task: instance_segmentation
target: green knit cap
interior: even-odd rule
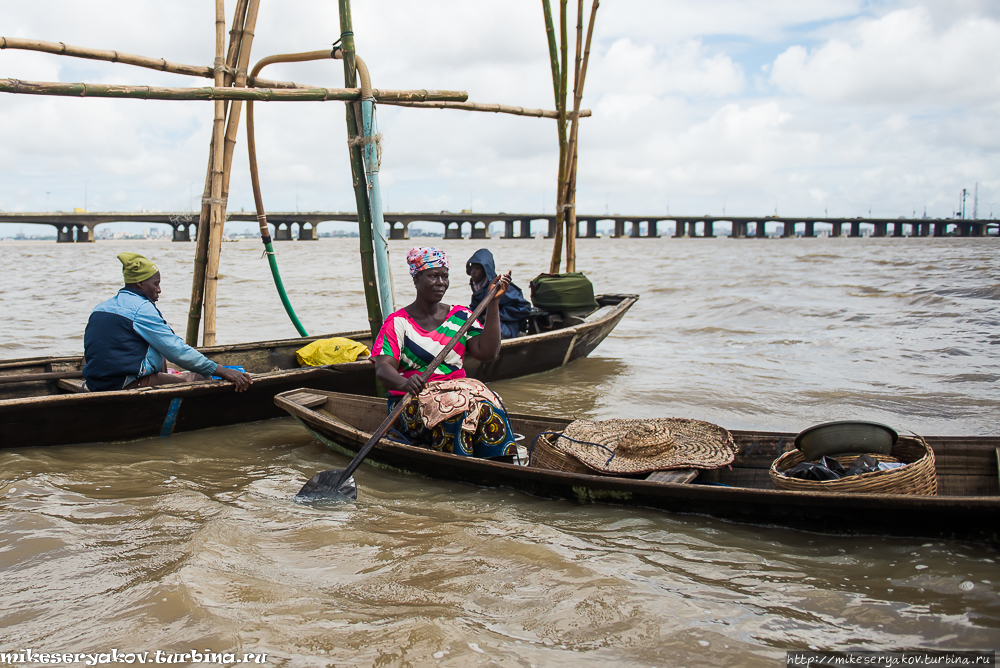
[[[141,254],[126,252],[121,252],[117,256],[123,266],[123,276],[126,284],[137,283],[146,280],[158,272],[158,267]]]

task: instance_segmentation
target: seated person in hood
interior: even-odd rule
[[[500,299],[499,306],[501,335],[503,339],[513,338],[518,336],[522,324],[529,316],[531,309],[531,305],[523,296],[520,288],[511,283],[506,292]],[[469,308],[474,309],[486,296],[489,286],[496,276],[495,265],[492,253],[486,249],[480,249],[467,261],[466,272],[471,277],[470,284],[473,293]]]

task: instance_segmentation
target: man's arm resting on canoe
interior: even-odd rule
[[[136,313],[133,322],[134,330],[164,357],[171,362],[185,369],[207,376],[216,375],[235,384],[237,393],[247,389],[252,382],[249,374],[224,367],[209,359],[187,344],[171,330],[152,303],[143,305]]]

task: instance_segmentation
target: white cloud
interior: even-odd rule
[[[601,70],[599,77],[602,82],[612,82],[616,87],[612,90],[602,90],[599,86],[595,92],[616,92],[627,95],[646,95],[659,96],[667,94],[676,94],[697,97],[716,97],[738,94],[744,87],[743,69],[724,53],[708,54],[699,40],[689,40],[665,50],[657,49],[653,44],[637,45],[629,38],[622,38],[614,42],[600,60],[598,66]]]
[[[942,107],[951,107],[995,100],[1000,94],[1000,60],[995,55],[1000,39],[1000,21],[980,16],[970,16],[959,19],[942,30],[932,20],[931,12],[924,6],[890,12],[881,18],[858,20],[840,37],[832,39],[811,51],[800,45],[790,47],[776,59],[771,70],[770,81],[781,89],[826,102],[893,105],[917,102]]]

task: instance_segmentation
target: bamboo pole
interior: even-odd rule
[[[210,140],[208,165],[206,172],[206,178],[201,203],[192,280],[192,288],[185,339],[188,345],[197,345],[204,301],[209,232],[212,167],[214,163],[214,137]],[[227,66],[223,79],[224,84],[231,83],[231,71],[235,66],[242,41],[242,33],[246,16],[247,0],[238,0],[234,16],[233,26],[230,32],[230,42],[226,62]]]
[[[575,272],[577,225],[575,210],[575,192],[571,192],[574,170],[576,162],[576,138],[573,133],[578,127],[578,117],[580,100],[579,93],[583,35],[583,0],[577,0],[577,17],[575,51],[573,91],[574,95],[574,110],[570,117],[571,123],[566,157],[569,163],[565,170],[566,178],[566,204],[565,208],[566,226],[566,272]]]
[[[0,50],[5,48],[38,51],[58,55],[126,64],[155,70],[185,75],[214,79],[214,66],[197,66],[171,62],[165,60],[111,50],[104,50],[68,45],[61,42],[48,42],[39,40],[5,37],[0,36]],[[251,87],[289,89],[318,88],[318,86],[287,81],[279,81],[252,77],[248,77],[248,83]],[[227,57],[227,69],[235,69],[235,54],[231,63]],[[242,27],[243,15],[238,8],[237,15]],[[232,39],[238,28],[235,24],[230,34]],[[246,8],[246,0],[239,0],[244,12]],[[231,41],[230,55],[234,43]],[[226,77],[232,77],[227,70]]]
[[[560,96],[562,77],[554,26],[549,0],[542,0],[549,49],[556,109],[560,116],[557,121],[560,152],[559,155],[556,206],[556,224],[552,257],[550,263],[549,273],[559,273],[561,262],[564,216],[563,201],[563,188],[565,181],[564,167],[565,163],[566,138],[565,115],[565,97]]]
[[[356,88],[320,88],[298,89],[233,88],[221,87],[178,88],[79,83],[35,82],[14,79],[0,79],[0,92],[23,94],[82,97],[123,98],[153,100],[212,100],[216,101],[235,100],[268,102],[275,101],[356,101],[360,99],[360,90]],[[469,96],[466,91],[421,90],[385,90],[373,89],[373,95],[378,102],[409,101],[446,101],[465,102]]]
[[[580,45],[582,34],[582,20],[583,0],[579,0],[578,7],[576,70],[574,80],[574,104],[570,131],[568,157],[571,161],[567,171],[567,235],[566,239],[567,249],[567,272],[575,271],[577,224],[575,205],[578,151],[578,139],[580,111],[594,28],[599,0],[594,0],[590,15],[584,51],[581,60]]]
[[[247,80],[247,69],[255,32],[255,27],[259,6],[259,0],[249,0],[246,12],[245,23],[241,32],[239,52],[233,85],[237,88],[245,88]],[[241,115],[242,101],[237,100],[232,102],[229,109],[225,137],[222,198],[225,202],[228,198],[232,162]]]
[[[382,104],[419,108],[451,109],[473,111],[511,114],[512,115],[555,119],[559,119],[559,113],[555,111],[527,108],[516,106],[493,103],[457,102],[418,102],[396,101],[386,101]],[[592,114],[591,110],[580,110],[579,117],[590,117]]]
[[[186,65],[165,60],[111,50],[102,50],[70,45],[60,42],[52,42],[30,39],[6,37],[0,37],[0,49],[10,48],[14,49],[31,50],[66,56],[126,64],[162,71],[191,76],[214,78],[214,72],[212,67]]]
[[[203,340],[203,346],[213,346],[216,342],[216,305],[218,286],[218,273],[225,216],[225,204],[222,198],[224,157],[225,121],[226,109],[224,99],[215,99],[215,117],[213,127],[212,172],[211,177],[210,216],[205,283]],[[224,0],[215,0],[216,15],[215,88],[222,88],[224,83],[225,18],[224,11]]]
[[[371,220],[363,158],[360,144],[357,140],[358,136],[358,110],[352,101],[346,105],[346,118],[351,169],[359,224],[359,233],[361,268],[370,329],[373,342],[381,328],[383,320],[376,283]],[[341,47],[344,65],[345,86],[352,88],[357,85],[354,38],[350,5],[350,0],[338,0],[341,35]]]

